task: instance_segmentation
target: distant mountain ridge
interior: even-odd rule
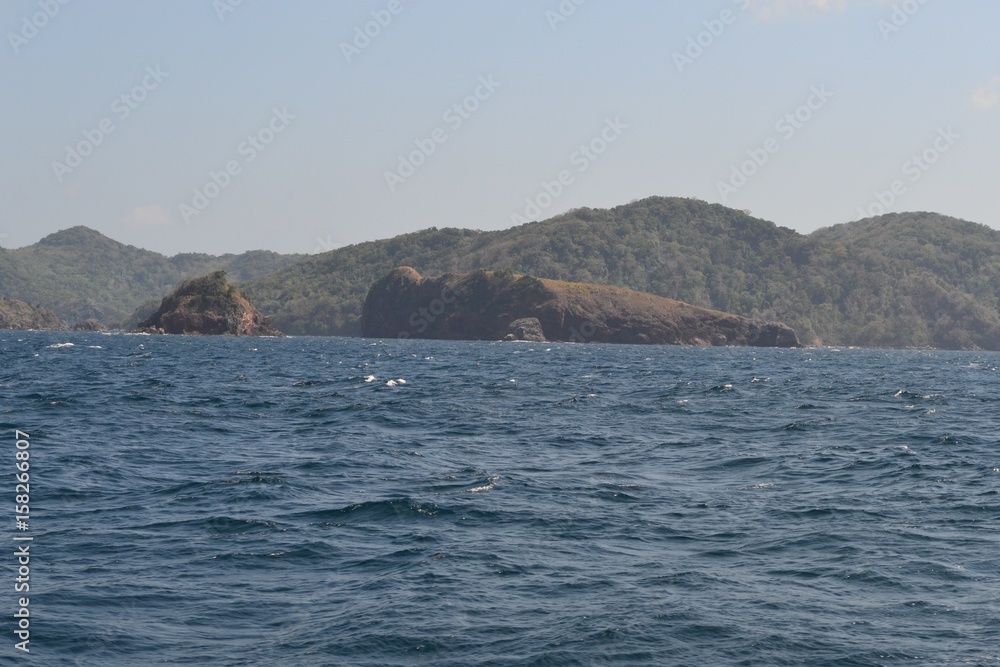
[[[262,277],[302,259],[303,255],[281,255],[268,251],[253,251],[237,255],[216,256],[190,253],[170,257],[120,243],[84,226],[77,226],[48,235],[33,245],[15,249],[0,248],[0,295],[34,303],[40,303],[51,309],[68,325],[91,318],[108,325],[119,325],[144,304],[154,302],[153,307],[182,280],[224,269],[233,280],[244,281]]]
[[[432,229],[342,248],[308,258],[264,278],[242,285],[251,298],[285,333],[359,335],[361,307],[370,284],[397,266],[411,266],[425,276],[486,270],[504,270],[556,280],[621,286],[716,310],[791,325],[805,344],[1000,350],[1000,232],[985,226],[932,213],[891,214],[827,228],[805,235],[733,209],[695,199],[653,197],[610,209],[578,209],[548,220],[490,233],[456,229]]]
[[[933,213],[891,214],[830,227],[805,235],[739,211],[696,199],[653,197],[610,209],[578,209],[550,219],[499,231],[434,228],[303,257],[257,251],[237,256],[179,255],[171,258],[120,244],[83,227],[56,233],[27,248],[0,251],[0,294],[49,307],[66,321],[94,317],[108,323],[127,318],[139,305],[146,304],[145,317],[180,280],[223,269],[277,328],[291,335],[360,335],[361,308],[371,284],[397,266],[410,266],[428,277],[481,270],[506,271],[548,279],[619,286],[753,319],[786,322],[805,344],[1000,350],[1000,232],[989,227]]]

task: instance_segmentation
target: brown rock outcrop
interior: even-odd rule
[[[619,287],[547,280],[501,272],[478,271],[470,274],[448,274],[435,279],[424,279],[410,266],[395,269],[371,286],[362,311],[362,332],[367,337],[502,340],[525,318],[536,318],[544,338],[550,341],[656,344],[725,345],[772,347],[799,347],[795,331],[783,324],[757,321]]]
[[[63,324],[57,315],[49,309],[40,305],[32,305],[16,299],[4,297],[0,297],[0,329],[37,330],[63,329]]]
[[[258,336],[282,336],[236,287],[228,283],[224,271],[217,271],[206,276],[186,281],[170,295],[164,298],[157,312],[138,325],[138,331],[151,333],[209,335]]]
[[[510,323],[507,328],[508,332],[503,340],[512,341],[546,342],[544,331],[538,319],[534,317],[517,319]]]

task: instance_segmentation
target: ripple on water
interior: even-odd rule
[[[3,423],[32,433],[31,467],[41,561],[37,594],[39,642],[51,664],[512,665],[807,664],[811,665],[1000,664],[992,639],[1000,622],[1000,575],[992,526],[1000,517],[1000,378],[993,355],[966,353],[500,344],[319,338],[253,340],[39,333],[25,333],[2,349]]]

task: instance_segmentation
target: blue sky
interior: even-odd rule
[[[307,253],[435,226],[498,229],[583,206],[610,207],[651,195],[695,197],[731,206],[803,232],[883,211],[932,210],[1000,228],[1000,189],[996,185],[1000,139],[1000,4],[994,0],[697,0],[540,0],[536,2],[461,0],[270,1],[260,0],[6,0],[0,7],[0,105],[3,157],[0,161],[0,245],[17,248],[68,226],[84,224],[125,243],[162,252],[237,252],[258,248]]]

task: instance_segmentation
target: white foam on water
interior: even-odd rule
[[[487,484],[469,489],[465,490],[466,493],[478,493],[492,490],[495,488],[496,484],[499,479],[499,475],[493,475],[487,478]]]

